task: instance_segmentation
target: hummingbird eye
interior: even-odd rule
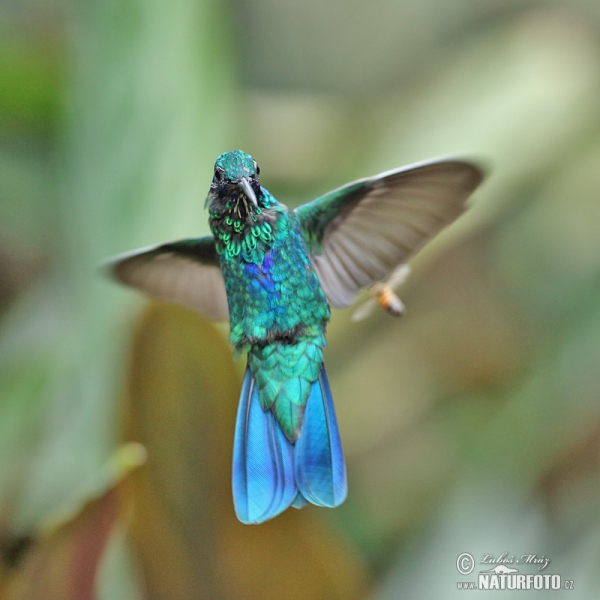
[[[217,166],[216,165],[214,175],[215,179],[219,182],[223,182],[225,175],[225,171],[221,167]]]
[[[254,161],[255,173],[258,176],[260,173],[260,169],[256,161]]]

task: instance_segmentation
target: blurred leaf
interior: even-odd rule
[[[124,500],[125,485],[123,480],[131,469],[139,465],[144,456],[138,445],[130,444],[121,448],[107,467],[107,481],[112,480],[112,485],[98,497],[88,501],[69,515],[56,515],[54,521],[45,523],[36,534],[22,533],[12,533],[6,528],[0,536],[0,596],[9,600],[92,600],[96,598],[97,574],[111,533],[116,523],[126,514],[127,504]]]
[[[231,488],[231,465],[234,422],[241,381],[223,336],[208,321],[179,307],[155,304],[145,314],[135,335],[129,382],[130,437],[144,444],[148,451],[148,463],[132,479],[135,508],[132,537],[144,573],[148,598],[152,600],[206,598],[291,599],[330,598],[349,599],[363,597],[366,575],[353,547],[325,525],[323,510],[309,508],[299,511],[292,509],[270,522],[257,526],[246,526],[238,523],[233,510]]]

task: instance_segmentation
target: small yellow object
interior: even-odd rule
[[[373,309],[377,304],[387,312],[394,316],[402,316],[405,311],[405,307],[403,303],[397,295],[394,290],[404,283],[410,273],[410,267],[405,264],[400,264],[390,275],[386,281],[379,281],[372,284],[368,289],[371,297],[354,312],[351,319],[356,322],[366,319],[372,313]]]

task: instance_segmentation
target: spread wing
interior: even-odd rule
[[[116,257],[107,264],[113,277],[123,283],[139,289],[157,298],[178,303],[193,309],[214,320],[229,320],[229,316],[226,292],[213,237],[207,236],[202,238],[182,240],[142,249]]]
[[[312,262],[329,302],[337,308],[349,307],[360,289],[385,279],[399,264],[404,262],[465,210],[465,202],[483,179],[483,173],[479,167],[461,160],[441,160],[413,165],[347,184],[296,209],[311,255]]]

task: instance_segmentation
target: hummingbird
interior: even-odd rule
[[[239,521],[249,525],[268,521],[290,507],[301,508],[308,503],[326,507],[338,507],[347,497],[346,467],[332,396],[323,360],[326,328],[333,307],[342,309],[352,304],[360,290],[386,280],[394,270],[464,211],[467,199],[484,178],[479,166],[460,159],[433,160],[353,181],[293,210],[276,200],[259,182],[260,169],[253,157],[240,150],[222,153],[217,159],[206,202],[212,235],[175,241],[134,251],[111,260],[110,272],[119,281],[156,297],[191,307],[213,320],[230,322],[230,341],[237,353],[247,352],[247,362],[235,424],[232,485],[234,508]]]

